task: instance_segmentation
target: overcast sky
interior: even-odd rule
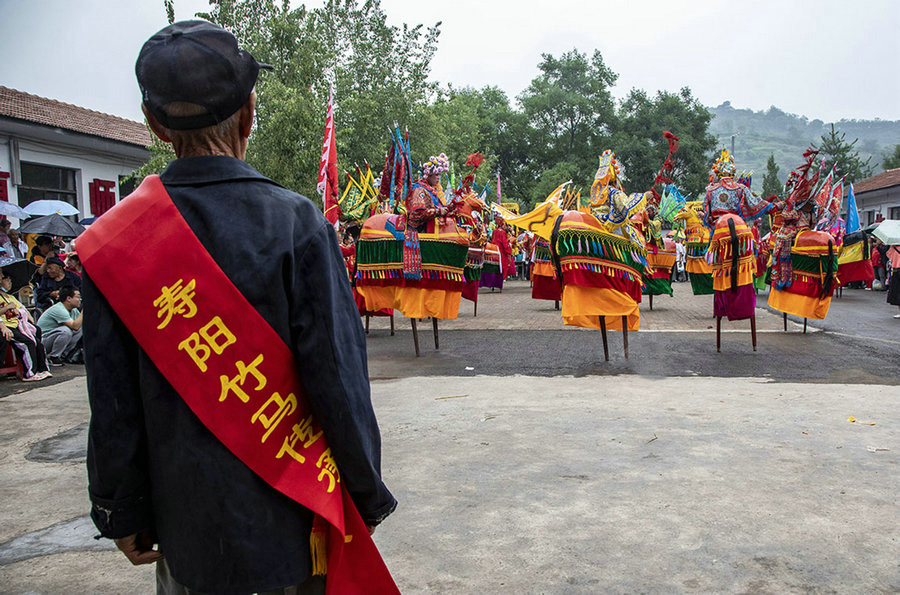
[[[714,106],[729,99],[735,107],[762,110],[774,105],[785,111],[831,122],[843,118],[900,120],[900,0],[767,0],[748,2],[717,0],[599,0],[554,0],[538,3],[504,0],[424,2],[420,0],[382,0],[389,22],[430,25],[442,20],[438,51],[432,63],[432,79],[457,86],[498,85],[514,100],[536,75],[541,53],[559,54],[574,48],[590,55],[596,48],[619,77],[614,94],[621,99],[630,88],[676,91],[686,85],[705,105]],[[166,24],[163,0],[0,0],[4,28],[0,37],[0,84],[19,90],[134,119],[142,119],[133,67],[142,42]],[[175,0],[176,18],[185,20],[208,6],[207,0]],[[320,0],[306,3],[311,7],[322,5]]]

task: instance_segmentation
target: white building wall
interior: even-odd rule
[[[89,183],[96,179],[116,181],[116,202],[122,198],[118,194],[118,177],[128,175],[137,167],[133,161],[122,159],[106,154],[93,153],[89,151],[63,145],[52,145],[48,143],[20,138],[18,142],[19,152],[19,161],[66,168],[76,170],[76,182],[78,207],[80,212],[79,219],[94,216],[90,208]],[[9,137],[0,136],[0,171],[11,172],[10,159]],[[18,204],[17,188],[11,178],[6,180],[10,202]],[[11,218],[13,225],[18,226],[19,222],[15,218]]]

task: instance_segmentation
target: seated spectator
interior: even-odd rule
[[[27,310],[16,298],[9,294],[12,283],[12,279],[4,272],[0,272],[0,319],[2,323],[0,327],[0,357],[5,356],[7,345],[10,345],[19,352],[22,363],[24,381],[39,381],[51,376],[47,363],[44,347],[41,341],[41,330],[35,326],[34,322]]]
[[[11,228],[11,223],[8,219],[4,219],[0,220],[0,248],[8,242],[8,233]]]
[[[27,244],[21,240],[17,230],[13,229],[8,229],[6,236],[7,240],[0,247],[6,252],[7,256],[15,258],[27,258],[28,254]]]
[[[59,301],[59,290],[63,287],[70,286],[80,290],[81,288],[81,279],[79,275],[71,271],[67,271],[62,260],[55,256],[47,259],[45,263],[46,267],[46,272],[42,277],[35,294],[35,301],[38,308],[45,310],[49,308],[54,302]]]
[[[35,243],[29,254],[29,260],[39,267],[35,274],[34,283],[39,283],[46,270],[46,259],[57,256],[56,248],[51,237],[46,235],[41,235],[34,239]]]
[[[37,324],[42,333],[42,342],[46,351],[50,366],[59,366],[64,364],[67,358],[71,357],[81,338],[82,332],[82,319],[83,315],[79,310],[81,306],[81,294],[80,289],[69,286],[63,286],[58,291],[59,301],[44,312],[38,320]]]

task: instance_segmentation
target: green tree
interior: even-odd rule
[[[836,167],[837,176],[845,176],[848,182],[857,182],[870,176],[872,172],[870,165],[871,157],[862,160],[855,148],[858,138],[848,143],[844,132],[838,133],[832,123],[828,132],[821,137],[821,142],[815,147],[819,152],[819,156],[825,160],[825,172],[830,171],[831,167]]]
[[[885,170],[891,169],[900,168],[900,144],[894,146],[893,153],[887,155],[884,159],[882,165]]]
[[[633,89],[620,106],[616,120],[612,146],[622,162],[627,183],[626,190],[633,192],[649,190],[668,152],[668,143],[662,134],[667,129],[679,138],[679,148],[674,157],[674,169],[670,176],[683,191],[694,196],[702,195],[708,180],[708,156],[715,146],[715,138],[708,131],[711,114],[692,94],[690,88],[684,87],[677,93],[661,91],[651,98],[642,90]]]
[[[783,185],[778,177],[779,169],[775,160],[774,154],[771,153],[766,165],[767,170],[763,180],[762,195],[767,198],[774,195],[780,197],[783,189]]]
[[[596,49],[591,59],[574,49],[557,58],[550,54],[542,54],[543,61],[538,65],[540,73],[519,97],[524,113],[531,128],[530,151],[534,159],[539,160],[538,171],[562,160],[588,170],[602,150],[598,150],[609,136],[611,123],[616,113],[610,90],[618,76],[604,63],[601,53]]]

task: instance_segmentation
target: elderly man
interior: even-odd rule
[[[38,319],[37,325],[41,330],[41,341],[47,354],[47,358],[51,366],[61,366],[71,356],[82,336],[82,328],[83,316],[79,309],[81,308],[81,291],[73,286],[63,286],[58,291],[59,301],[45,311]]]
[[[86,299],[84,342],[91,417],[88,459],[89,493],[93,506],[91,516],[102,535],[112,539],[133,564],[157,563],[158,592],[319,592],[326,581],[337,593],[364,578],[377,593],[397,591],[368,534],[397,506],[380,476],[380,436],[370,399],[364,335],[333,228],[313,202],[276,184],[243,162],[254,119],[259,64],[227,31],[204,21],[184,21],[167,26],[144,43],[135,68],[149,126],[159,138],[172,144],[177,157],[159,177],[149,176],[130,198],[93,224],[78,240]],[[135,234],[156,246],[138,268],[119,266],[122,251],[133,245]],[[242,232],[248,221],[260,232],[248,236]]]
[[[66,269],[65,264],[60,258],[53,256],[46,259],[45,266],[45,271],[35,293],[36,304],[42,311],[50,308],[53,303],[59,300],[59,290],[63,287],[71,287],[81,290],[81,278],[75,273]]]

